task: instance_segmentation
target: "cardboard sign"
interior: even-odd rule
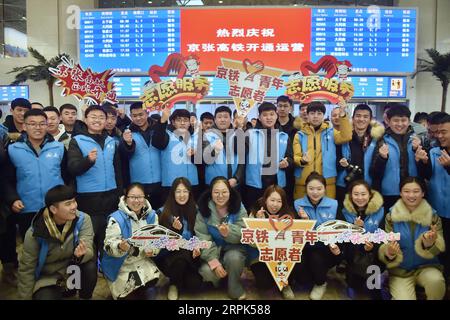
[[[266,66],[262,60],[253,61],[246,59],[240,61],[221,58],[222,66],[218,67],[215,77],[228,80],[229,86],[229,94],[233,99],[235,105],[239,115],[245,117],[251,109],[257,103],[262,103],[268,90],[273,86],[277,89],[281,88],[285,82],[280,78],[285,70]]]
[[[127,241],[134,246],[150,249],[165,249],[172,251],[182,249],[193,251],[193,250],[209,248],[211,245],[211,241],[203,241],[196,237],[195,236],[188,240],[184,239],[181,235],[171,230],[160,225],[149,224],[142,227],[134,232],[132,236]]]
[[[80,103],[84,103],[88,105],[93,104],[100,104],[104,102],[117,103],[116,94],[114,87],[114,82],[108,80],[114,75],[113,70],[107,70],[101,73],[94,72],[89,68],[85,70],[78,64],[75,65],[73,61],[69,61],[66,57],[62,57],[62,63],[56,68],[49,68],[49,70],[54,77],[58,79],[54,84],[63,88],[61,95],[66,96],[71,95],[75,96]]]
[[[294,75],[285,83],[286,89],[286,95],[292,99],[301,103],[308,103],[314,100],[321,100],[325,99],[336,105],[341,100],[349,101],[354,96],[354,85],[349,81],[347,81],[349,71],[352,64],[348,61],[339,61],[333,56],[328,55],[323,57],[316,63],[307,60],[301,64],[300,71]],[[325,72],[325,76],[322,77],[316,74],[322,71]]]
[[[246,218],[242,219],[248,228],[241,229],[241,243],[257,247],[259,251],[259,261],[266,263],[280,291],[288,284],[288,278],[296,263],[301,263],[302,251],[306,243],[313,245],[318,242],[322,242],[326,245],[331,245],[344,242],[356,244],[363,244],[367,241],[375,243],[386,243],[389,241],[396,241],[400,240],[400,233],[387,233],[380,229],[373,233],[365,233],[364,229],[344,221],[338,220],[331,220],[324,223],[314,230],[315,220],[294,219],[287,214],[281,217],[275,216],[269,216],[269,219]]]
[[[178,53],[172,53],[167,58],[163,66],[153,65],[149,70],[149,75],[151,80],[144,88],[144,93],[141,97],[145,108],[149,111],[160,111],[163,107],[172,108],[176,102],[185,101],[189,101],[195,103],[203,98],[208,94],[210,85],[208,79],[199,75],[199,66],[200,64],[198,56],[193,55],[185,57]],[[162,80],[161,77],[169,77],[175,74],[176,80]],[[187,72],[191,77],[185,77]]]

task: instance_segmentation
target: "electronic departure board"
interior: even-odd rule
[[[406,77],[381,77],[371,76],[367,77],[357,76],[353,76],[348,78],[354,84],[355,92],[354,99],[376,98],[391,99],[401,99],[406,98]],[[113,78],[118,98],[122,99],[127,98],[137,99],[142,95],[143,85],[150,79],[146,77],[117,76]],[[209,93],[207,98],[223,98],[228,97],[229,86],[226,80],[212,77],[208,77],[211,84]],[[267,92],[267,97],[272,98],[285,94],[285,87],[278,90],[272,88]],[[286,81],[288,77],[282,77]]]
[[[417,10],[408,8],[380,8],[375,10],[370,8],[271,8],[254,7],[250,8],[184,8],[178,9],[86,11],[81,11],[81,25],[79,37],[79,58],[82,66],[100,72],[108,68],[121,72],[146,73],[151,65],[162,65],[169,53],[180,52],[184,55],[194,54],[200,57],[202,72],[214,72],[220,64],[220,58],[260,60],[269,66],[281,68],[289,72],[299,71],[300,63],[307,60],[316,61],[322,56],[330,54],[335,56],[340,60],[349,60],[353,65],[353,72],[380,73],[410,73],[414,71],[416,58]]]
[[[29,99],[29,87],[26,85],[22,86],[0,86],[0,102],[9,102],[17,98],[22,98]]]

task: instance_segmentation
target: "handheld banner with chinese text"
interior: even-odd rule
[[[242,61],[233,60],[222,58],[222,66],[218,67],[215,77],[228,80],[229,86],[229,94],[233,99],[235,105],[239,115],[245,117],[251,109],[257,103],[262,103],[268,90],[273,86],[278,90],[284,83],[281,77],[285,70],[266,66],[261,60],[253,61],[246,59]]]
[[[341,100],[349,101],[354,96],[354,87],[352,83],[347,80],[348,74],[352,65],[348,60],[339,61],[333,56],[328,55],[322,57],[316,64],[310,61],[306,61],[301,64],[300,72],[291,77],[285,84],[286,90],[286,95],[292,99],[301,103],[309,103],[314,100],[325,99],[336,105]],[[316,74],[323,70],[326,75],[322,77]]]
[[[142,227],[134,232],[131,237],[127,240],[130,244],[137,247],[141,247],[149,249],[165,249],[172,251],[182,249],[191,250],[189,251],[204,249],[210,247],[211,243],[210,241],[203,241],[194,236],[188,240],[184,239],[181,235],[160,225],[149,224]]]
[[[56,68],[49,68],[50,73],[56,78],[58,79],[54,84],[63,88],[61,95],[64,96],[72,95],[76,97],[80,104],[84,102],[87,104],[100,104],[104,102],[117,103],[116,94],[114,87],[114,82],[108,80],[114,75],[113,70],[107,70],[101,73],[94,72],[89,68],[85,70],[78,64],[68,60],[67,57],[62,57],[62,63]]]
[[[185,101],[189,101],[195,103],[203,98],[208,94],[210,85],[208,79],[199,75],[199,66],[200,64],[198,56],[192,55],[185,57],[178,53],[172,53],[167,58],[163,66],[153,65],[148,71],[151,81],[145,86],[143,95],[141,97],[145,108],[149,111],[159,111],[164,107],[171,108],[176,102]],[[161,77],[168,77],[175,74],[176,80],[162,80]],[[185,77],[187,72],[192,77]]]
[[[301,263],[302,251],[306,243],[313,245],[317,242],[322,242],[326,245],[333,245],[340,243],[365,244],[365,242],[380,243],[386,243],[390,241],[396,241],[400,240],[400,233],[387,233],[380,229],[373,233],[365,233],[364,229],[344,221],[338,220],[330,220],[318,226],[316,230],[312,230],[317,221],[313,220],[294,219],[287,214],[281,217],[275,216],[269,216],[269,219],[243,218],[247,228],[242,229],[241,243],[257,247],[259,251],[259,261],[266,263],[280,291],[288,284],[288,278],[296,263]]]

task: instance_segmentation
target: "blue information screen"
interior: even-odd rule
[[[360,76],[353,76],[348,79],[353,83],[355,90],[354,98],[364,99],[365,98],[378,98],[401,99],[406,98],[406,77],[384,77],[370,76],[366,77]],[[113,78],[118,98],[139,98],[142,94],[143,88],[149,77],[117,76]],[[228,97],[229,86],[227,80],[211,77],[207,77],[211,83],[210,90],[207,98]],[[272,87],[268,92],[266,96],[272,98],[285,94],[285,88],[276,89]],[[287,77],[282,78],[287,82]]]
[[[307,50],[307,58],[316,63],[323,55],[333,55],[339,60],[349,60],[353,65],[352,72],[379,73],[410,73],[414,72],[416,59],[417,9],[385,8],[372,9],[368,8],[297,8],[291,10],[304,10],[310,12],[310,20],[307,40],[303,45]],[[79,38],[79,59],[82,66],[98,72],[110,69],[126,73],[146,73],[151,65],[163,65],[168,55],[177,52],[187,55],[182,46],[182,39],[196,38],[182,22],[188,10],[200,10],[181,8],[182,9],[81,11]],[[256,38],[248,36],[235,39],[244,48],[250,47]],[[217,35],[221,33],[206,23],[204,27],[205,33]],[[263,59],[259,57],[257,52],[247,50],[245,57],[254,60]],[[263,27],[267,29],[271,28],[270,18]],[[258,10],[272,10],[268,8],[254,7]],[[250,24],[253,15],[249,12],[248,19]],[[209,55],[204,55],[203,60],[205,64]],[[232,53],[224,51],[223,58]],[[302,32],[295,28],[292,28],[292,32]],[[201,70],[212,73],[216,70]],[[253,7],[244,9],[252,12]],[[221,37],[214,41],[224,41]],[[254,24],[254,28],[262,26]],[[202,62],[202,54],[198,55]],[[280,53],[272,52],[275,56]],[[224,9],[210,9],[219,11]],[[299,70],[288,70],[292,72]]]
[[[180,52],[180,10],[119,10],[117,11],[95,11],[81,12],[80,45],[80,63],[85,68],[89,67],[94,70],[99,72],[112,67],[118,72],[146,72],[152,64],[162,65],[169,53]]]
[[[26,86],[0,86],[0,102],[9,102],[17,98],[22,98],[29,99],[29,87],[25,85]]]
[[[311,61],[318,61],[322,56],[330,54],[341,60],[349,60],[353,65],[352,72],[413,72],[415,67],[416,25],[416,10],[408,9],[378,9],[371,11],[364,9],[313,9],[312,14],[311,53]]]

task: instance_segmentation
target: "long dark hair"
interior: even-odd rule
[[[263,207],[266,212],[270,214],[267,207],[266,202],[270,195],[275,192],[279,194],[281,198],[282,202],[282,206],[279,211],[279,214],[287,214],[294,218],[295,214],[292,208],[289,204],[287,200],[286,192],[279,186],[277,185],[272,185],[268,187],[267,187],[263,195],[260,199],[258,199],[252,211],[252,213],[255,217],[257,211],[262,207]]]
[[[197,210],[193,192],[191,184],[188,179],[183,177],[179,177],[174,180],[171,188],[160,217],[160,224],[166,227],[172,227],[171,217],[180,217],[186,219],[188,223],[188,227],[189,231],[193,232],[195,223],[195,218]],[[175,190],[180,184],[184,185],[189,192],[189,198],[188,202],[184,205],[180,205],[176,202],[175,197]]]
[[[238,213],[241,207],[241,197],[239,193],[233,188],[231,186],[226,177],[220,176],[213,179],[211,183],[209,188],[203,193],[198,202],[199,211],[204,218],[210,218],[211,212],[208,206],[209,202],[212,198],[212,189],[217,183],[222,182],[226,185],[228,190],[230,194],[230,198],[228,202],[228,210],[229,214],[234,214]]]

